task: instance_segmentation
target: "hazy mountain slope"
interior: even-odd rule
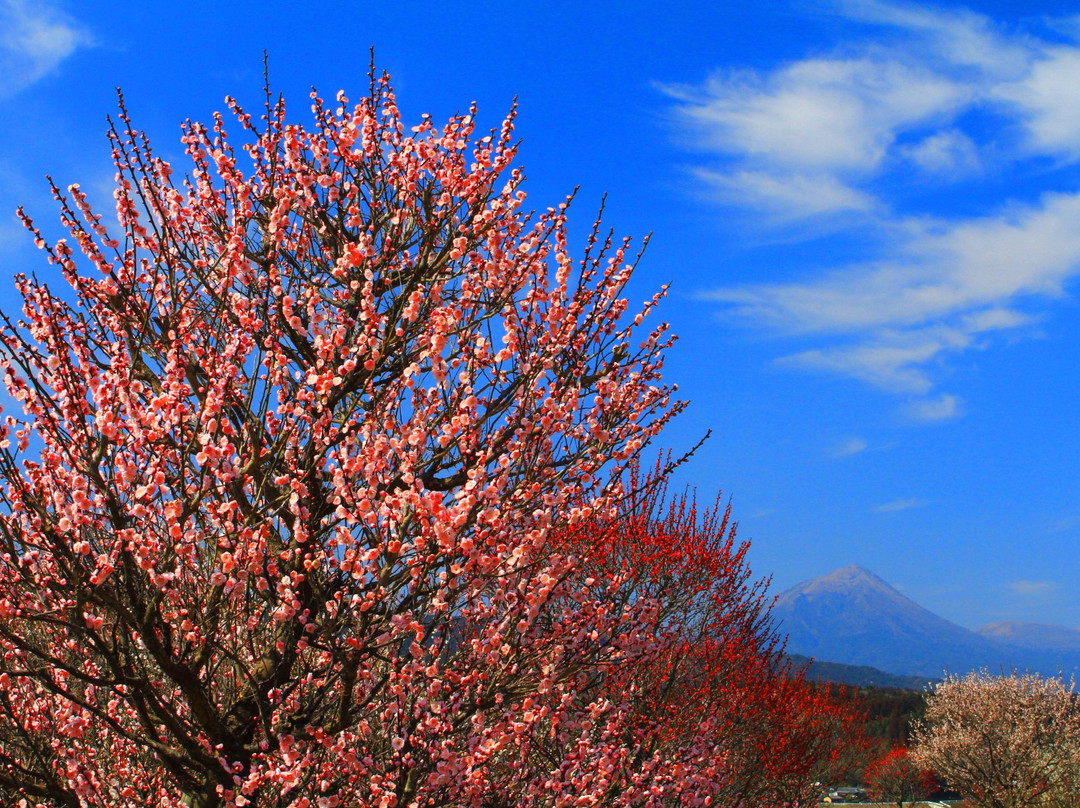
[[[828,682],[858,687],[872,687],[892,689],[922,691],[929,685],[938,683],[941,679],[924,676],[912,676],[888,673],[873,667],[864,665],[852,665],[828,661],[814,660],[799,654],[788,654],[797,667],[810,663],[805,677],[808,681]]]
[[[773,611],[781,633],[788,635],[787,651],[827,661],[870,666],[894,674],[939,677],[946,671],[960,673],[983,667],[995,671],[1019,668],[1054,674],[1061,668],[1068,674],[1080,663],[1080,653],[1054,648],[1029,648],[986,637],[945,620],[915,603],[871,572],[854,564],[819,578],[801,583],[781,594]]]

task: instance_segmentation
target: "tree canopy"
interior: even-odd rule
[[[407,131],[387,77],[373,74],[369,94],[355,104],[312,97],[313,123],[290,123],[283,102],[269,94],[259,118],[228,100],[238,138],[227,135],[225,118],[183,125],[186,175],[158,157],[123,107],[109,134],[116,173],[115,223],[108,223],[78,186],[54,190],[67,236],[51,244],[27,214],[19,214],[71,289],[61,294],[36,277],[16,278],[25,306],[3,331],[5,382],[25,415],[5,415],[0,463],[0,792],[10,803],[55,806],[314,806],[707,805],[752,794],[760,801],[795,798],[836,750],[843,710],[813,694],[782,658],[762,600],[722,510],[700,517],[685,500],[662,505],[663,466],[645,478],[632,473],[644,449],[681,406],[661,377],[668,327],[642,325],[664,293],[632,311],[623,295],[639,254],[596,223],[578,254],[568,245],[568,201],[534,215],[527,210],[510,117],[478,138],[474,108],[438,127],[428,116]]]

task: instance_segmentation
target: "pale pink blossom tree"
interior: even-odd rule
[[[1052,804],[1063,797],[1071,806],[1080,784],[1080,710],[1071,687],[1058,678],[1044,678],[1033,674],[994,676],[982,670],[963,677],[950,676],[928,695],[926,714],[916,731],[910,759],[917,765],[932,770],[981,808],[1020,808]]]
[[[36,278],[18,277],[24,313],[3,330],[5,383],[25,413],[6,413],[0,464],[0,792],[10,804],[53,806],[366,806],[485,805],[511,793],[523,805],[710,804],[724,755],[714,736],[697,730],[642,760],[609,693],[578,694],[583,674],[647,655],[657,642],[658,604],[648,597],[620,599],[625,577],[583,578],[583,553],[550,530],[612,517],[623,498],[619,476],[680,407],[660,378],[667,328],[638,329],[661,295],[634,312],[623,297],[636,257],[597,225],[576,258],[567,242],[567,203],[530,216],[514,155],[512,115],[492,134],[476,138],[473,109],[438,127],[427,117],[407,131],[387,79],[374,74],[367,98],[327,105],[313,94],[313,125],[294,124],[269,92],[261,120],[228,101],[241,136],[229,139],[224,118],[183,127],[186,175],[156,156],[123,109],[110,134],[116,168],[115,221],[109,221],[77,186],[55,191],[67,237],[51,243],[25,213],[22,218],[72,291],[61,294]],[[524,767],[504,765],[525,736],[560,726],[559,758]],[[632,799],[612,790],[609,771],[634,781]]]

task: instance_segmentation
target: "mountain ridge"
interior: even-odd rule
[[[948,673],[960,674],[982,668],[993,671],[1028,670],[1048,675],[1071,674],[1080,670],[1080,634],[1064,627],[1014,623],[992,624],[975,632],[944,619],[907,597],[871,571],[853,563],[820,577],[801,582],[779,595],[772,611],[780,633],[788,635],[788,652],[842,664],[869,666],[891,674],[938,678]]]
[[[851,665],[823,660],[814,659],[798,654],[787,654],[797,668],[805,667],[807,680],[845,685],[851,687],[872,687],[920,692],[940,682],[940,678],[891,674],[870,666],[858,665]]]

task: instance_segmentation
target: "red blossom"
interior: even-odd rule
[[[933,773],[912,761],[904,747],[896,747],[887,752],[884,756],[870,763],[866,771],[864,777],[872,796],[880,800],[894,803],[899,808],[903,808],[904,803],[913,803],[926,798],[936,785]]]

